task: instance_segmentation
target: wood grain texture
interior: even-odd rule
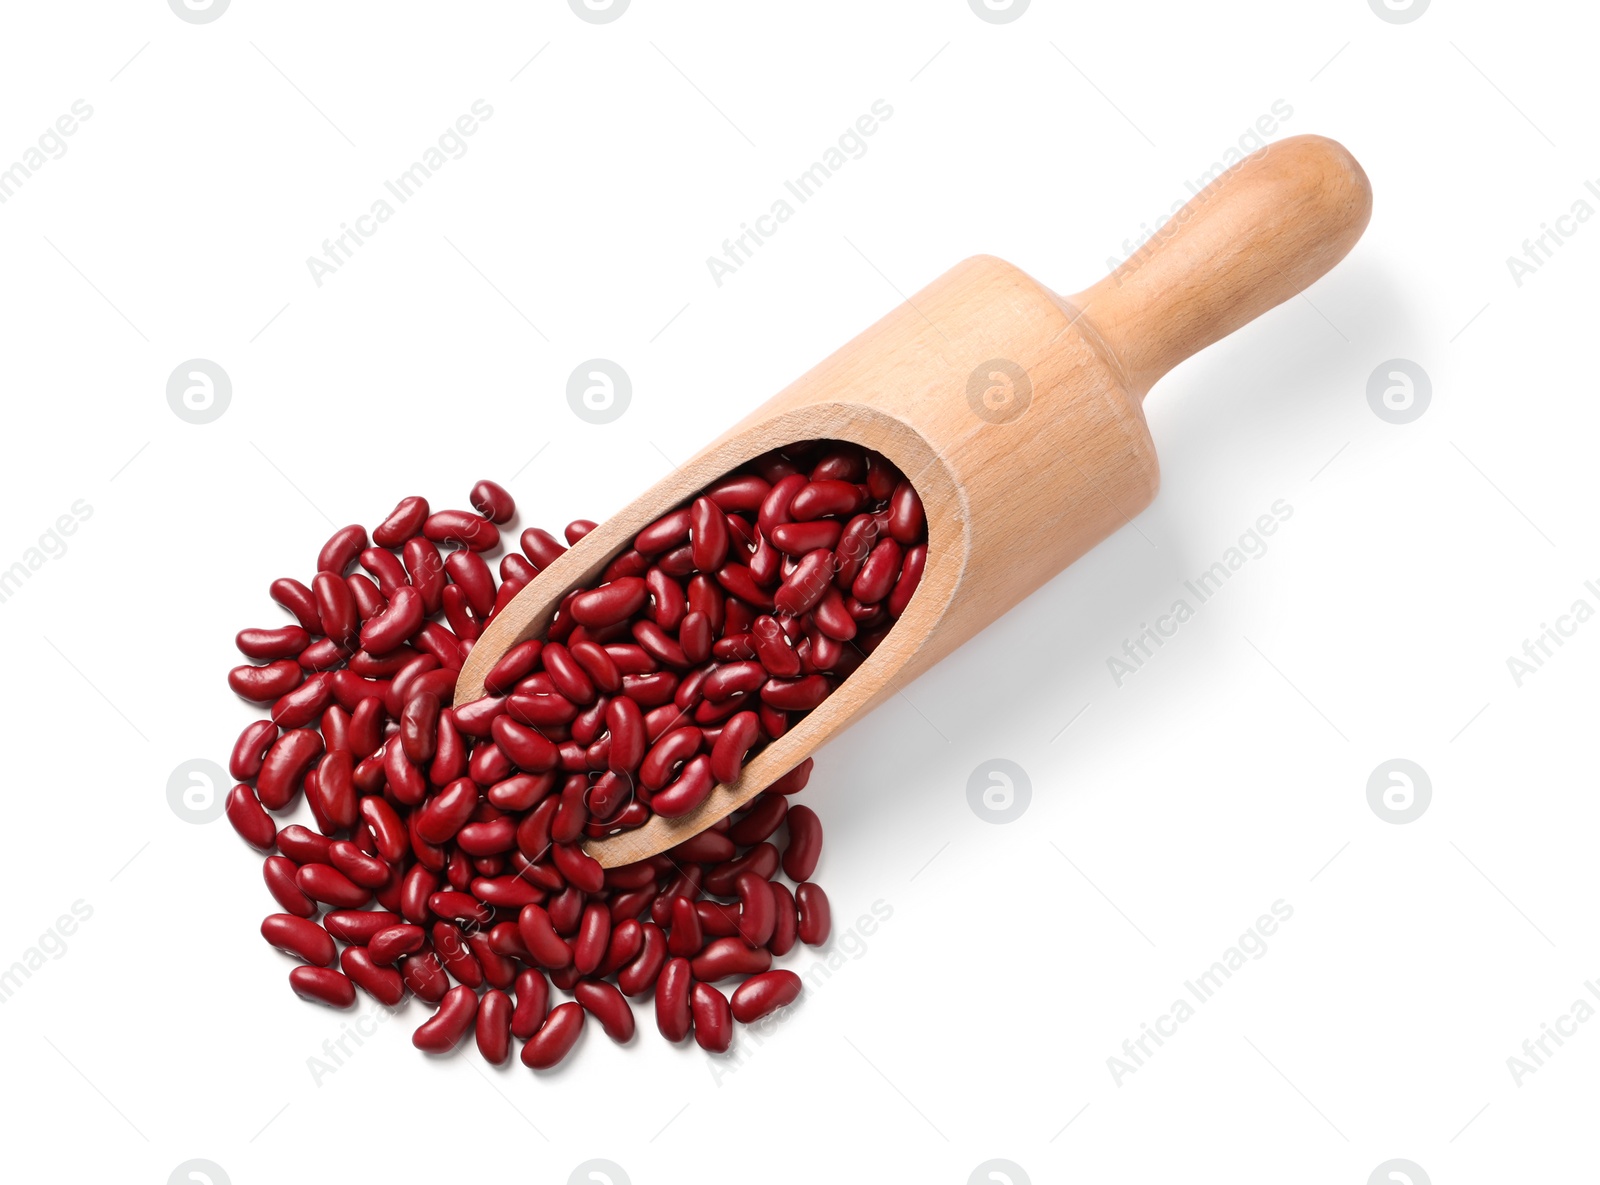
[[[925,503],[929,532],[928,563],[916,596],[879,648],[816,709],[753,758],[736,783],[718,786],[700,809],[678,820],[660,819],[586,849],[608,867],[633,862],[677,844],[737,808],[1147,507],[1158,487],[1157,460],[1140,405],[1146,390],[1171,366],[1299,291],[1344,256],[1366,226],[1371,198],[1359,165],[1334,142],[1306,135],[1265,148],[1213,182],[1133,266],[1066,301],[1010,264],[984,255],[961,262],[741,421],[561,556],[506,607],[477,642],[456,684],[457,704],[482,696],[484,675],[506,648],[543,632],[565,592],[595,580],[638,531],[724,474],[772,448],[817,437],[849,441],[881,451],[910,478]]]

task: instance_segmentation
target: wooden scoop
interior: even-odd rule
[[[1346,255],[1368,224],[1372,196],[1365,172],[1341,144],[1301,135],[1263,148],[1212,182],[1113,275],[1065,299],[1006,262],[979,255],[957,265],[726,432],[551,564],[503,609],[472,649],[455,687],[456,704],[482,697],[484,676],[510,646],[543,633],[566,592],[594,582],[639,531],[733,469],[769,450],[817,437],[852,442],[882,452],[911,480],[927,511],[929,555],[920,587],[881,645],[826,700],[753,758],[735,783],[717,786],[701,807],[680,819],[651,818],[644,826],[585,847],[605,867],[628,864],[675,846],[737,809],[842,730],[971,637],[1145,508],[1158,490],[1158,465],[1140,402],[1151,386],[1173,366],[1306,288]]]

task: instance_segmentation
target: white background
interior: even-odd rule
[[[1586,1024],[1519,1086],[1506,1063],[1600,976],[1593,926],[1595,623],[1517,687],[1505,661],[1600,578],[1593,524],[1595,222],[1518,287],[1505,264],[1596,179],[1590,6],[1438,1],[1414,24],[1381,21],[1364,1],[1070,4],[1039,0],[1014,24],[986,24],[962,1],[767,6],[636,2],[615,24],[589,25],[558,1],[447,6],[235,2],[210,25],[143,2],[9,6],[0,43],[0,168],[82,98],[94,114],[0,209],[5,437],[0,568],[18,560],[79,499],[93,514],[1,609],[8,851],[0,967],[22,958],[77,900],[94,912],[0,1009],[9,1177],[164,1182],[182,1161],[209,1159],[233,1182],[489,1178],[561,1182],[584,1160],[613,1160],[636,1185],[709,1179],[965,1181],[981,1162],[1003,1157],[1034,1182],[1204,1180],[1360,1183],[1391,1157],[1415,1161],[1435,1183],[1573,1179],[1591,1156],[1600,1024]],[[1165,481],[1152,509],[820,755],[807,800],[823,817],[837,934],[880,900],[894,913],[783,1025],[732,1063],[660,1041],[647,1009],[628,1049],[591,1029],[567,1070],[550,1077],[414,1052],[415,1004],[318,1084],[306,1064],[349,1018],[294,999],[256,921],[272,908],[253,856],[222,821],[196,827],[167,807],[168,774],[190,758],[220,761],[251,711],[225,688],[235,629],[282,620],[265,587],[277,575],[306,577],[331,525],[375,521],[407,492],[458,505],[479,476],[507,481],[529,526],[604,515],[960,257],[990,251],[1066,292],[1087,286],[1280,98],[1294,109],[1276,136],[1315,131],[1344,141],[1373,179],[1376,215],[1353,255],[1322,283],[1171,374],[1146,401]],[[895,110],[867,147],[721,288],[704,263],[880,98]],[[1105,662],[1280,498],[1294,509],[1269,546],[1120,688]],[[467,146],[320,288],[305,263],[480,98],[495,111]],[[1120,1086],[1106,1063],[1278,899],[1295,911],[1254,960]],[[611,426],[583,424],[565,404],[566,375],[597,355],[632,375],[633,405]],[[1415,423],[1387,424],[1366,403],[1367,376],[1390,358],[1412,359],[1432,377],[1433,402]],[[233,402],[214,424],[186,424],[166,404],[167,375],[195,356],[227,369]],[[997,755],[1026,769],[1034,797],[1020,820],[994,826],[967,806],[968,774]],[[1368,774],[1394,756],[1426,768],[1434,797],[1417,822],[1394,826],[1368,808]]]

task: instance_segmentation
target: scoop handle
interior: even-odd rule
[[[1354,245],[1370,220],[1372,198],[1369,180],[1356,159],[1338,142],[1304,134],[1263,147],[1215,179],[1165,223],[1131,257],[1095,285],[1068,300],[1096,332],[1124,376],[1130,392],[1140,398],[1172,367],[1298,293],[1329,271]]]

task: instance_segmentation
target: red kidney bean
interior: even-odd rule
[[[571,522],[564,529],[564,534],[568,541],[569,545],[574,546],[583,538],[595,529],[598,524],[592,520],[578,519]]]
[[[752,949],[743,938],[731,937],[713,939],[691,962],[694,977],[698,982],[713,983],[737,976],[764,972],[771,967],[771,953],[764,949]]]
[[[802,982],[799,976],[788,970],[773,970],[753,976],[745,981],[732,993],[730,1001],[732,1017],[742,1023],[750,1024],[793,1002],[801,992]]]
[[[781,478],[771,486],[759,509],[757,520],[757,526],[761,536],[770,538],[775,527],[784,523],[794,521],[791,512],[791,505],[796,494],[810,484],[805,476],[798,474],[790,474]]]
[[[391,965],[405,955],[413,954],[422,949],[426,941],[426,934],[420,925],[402,923],[386,927],[372,935],[367,945],[367,949],[373,963],[380,965]]]
[[[351,909],[364,905],[371,897],[370,890],[358,885],[333,866],[326,864],[308,864],[301,867],[296,874],[296,882],[303,892],[312,900],[340,908]]]
[[[296,657],[311,644],[311,636],[305,628],[296,625],[273,628],[260,628],[240,630],[236,636],[236,647],[248,657],[260,661],[282,660]]]
[[[246,726],[236,741],[229,762],[229,774],[236,779],[245,780],[253,778],[259,773],[265,756],[272,743],[278,737],[278,728],[269,720],[257,720]]]
[[[445,558],[445,569],[449,579],[461,588],[474,615],[481,619],[487,616],[494,608],[496,593],[494,577],[486,562],[475,551],[458,550]]]
[[[778,868],[780,860],[778,849],[770,843],[762,843],[751,848],[736,859],[717,866],[706,873],[705,881],[706,891],[718,896],[733,896],[735,881],[740,873],[750,871],[770,880]]]
[[[663,1037],[672,1042],[682,1041],[690,1032],[691,1018],[690,996],[693,983],[688,958],[677,957],[671,959],[662,967],[656,987],[655,1010],[657,1027]]]
[[[667,950],[674,956],[692,957],[698,954],[705,945],[705,936],[695,904],[684,896],[676,896],[671,899],[670,927],[667,933]]]
[[[412,1039],[414,1046],[427,1053],[444,1054],[452,1051],[473,1025],[479,1006],[478,994],[466,985],[459,985],[446,992],[435,1014],[416,1029]]]
[[[890,498],[889,515],[886,530],[888,535],[903,545],[910,546],[917,543],[925,530],[926,522],[922,504],[914,489],[908,481],[901,481]]]
[[[776,795],[788,795],[800,792],[807,784],[814,765],[813,759],[808,757],[768,787],[766,793]]]
[[[578,641],[570,644],[567,649],[571,657],[599,690],[612,695],[621,689],[621,672],[603,647],[588,641]]]
[[[703,864],[714,864],[733,859],[736,854],[735,842],[728,836],[708,829],[674,847],[670,854],[674,860]]]
[[[474,988],[482,986],[484,979],[483,969],[467,945],[460,930],[448,921],[438,921],[433,924],[429,932],[431,946],[450,975],[463,985]]]
[[[777,621],[768,615],[755,618],[749,637],[754,654],[769,674],[775,677],[790,677],[800,673],[801,665],[799,655],[788,643],[787,638]]]
[[[331,910],[323,920],[324,926],[333,937],[341,941],[364,946],[379,931],[400,923],[402,919],[394,913],[384,910],[341,909]]]
[[[669,513],[641,531],[634,539],[634,549],[642,555],[649,557],[665,552],[680,545],[689,539],[692,527],[692,512],[690,508],[684,508]]]
[[[298,791],[305,774],[322,753],[323,745],[319,734],[309,729],[295,729],[280,736],[267,751],[257,781],[257,794],[263,807],[269,810],[281,810],[288,806]]]
[[[710,756],[703,754],[686,763],[676,781],[652,797],[651,806],[655,813],[666,818],[676,818],[689,813],[702,804],[716,784],[711,772]]]
[[[571,886],[584,893],[598,893],[603,886],[604,871],[598,862],[578,848],[565,844],[556,844],[551,851],[555,865]]]
[[[739,933],[754,948],[766,946],[772,936],[776,921],[775,903],[768,881],[754,873],[746,872],[736,877],[735,886],[740,904]]]
[[[599,978],[607,978],[616,974],[636,959],[642,950],[644,929],[635,918],[618,919],[612,914],[617,923],[610,933],[604,956],[594,974]]]
[[[299,663],[291,659],[282,659],[262,666],[244,665],[233,668],[228,675],[229,686],[239,696],[250,701],[260,703],[276,700],[299,685],[304,674]]]
[[[332,840],[298,824],[292,824],[283,828],[278,835],[278,850],[299,865],[310,863],[327,863]]]
[[[402,561],[412,586],[422,595],[425,609],[430,616],[439,611],[445,582],[443,561],[435,544],[421,535],[414,535],[406,540],[402,548]]]
[[[372,542],[383,547],[397,547],[420,530],[429,513],[427,500],[418,496],[411,496],[401,500],[390,514],[372,533]]]
[[[511,998],[502,990],[495,988],[486,992],[477,1006],[475,1036],[478,1049],[485,1060],[494,1065],[501,1065],[508,1061],[510,1053],[511,1021],[513,1009]]]
[[[276,824],[262,807],[253,790],[247,785],[241,783],[234,786],[227,795],[224,812],[237,833],[250,845],[262,851],[270,851],[275,844],[277,831]]]
[[[693,503],[690,514],[692,557],[696,568],[702,571],[714,571],[725,562],[729,548],[729,537],[726,517],[721,507],[709,497],[702,496]]]
[[[423,534],[434,543],[447,542],[455,543],[477,552],[490,550],[499,545],[499,532],[494,524],[480,515],[462,510],[444,510],[431,513],[423,523]]]
[[[384,547],[369,547],[358,556],[361,566],[374,578],[383,597],[391,600],[397,590],[408,585],[408,579],[403,565],[398,557]]]
[[[509,521],[515,512],[515,504],[510,493],[497,483],[484,478],[473,486],[469,499],[474,508],[484,517],[493,523],[501,525]]]
[[[537,1032],[548,1012],[550,994],[548,981],[540,970],[530,968],[521,972],[515,982],[515,992],[516,1004],[510,1020],[510,1033],[520,1040],[527,1040]]]
[[[396,590],[386,610],[365,622],[360,631],[360,644],[365,651],[374,655],[382,655],[393,651],[412,637],[424,624],[425,612],[422,596],[417,590],[409,586],[402,586]]]
[[[653,792],[666,786],[680,763],[688,760],[699,751],[702,741],[700,730],[692,727],[676,729],[667,733],[650,748],[639,768],[640,782]]]
[[[571,615],[576,622],[590,628],[603,627],[625,621],[644,607],[649,595],[647,583],[639,577],[625,577],[574,596],[570,604]]]
[[[781,524],[775,527],[770,537],[773,545],[785,554],[798,558],[817,550],[830,551],[841,539],[842,525],[829,519],[810,522]]]
[[[771,487],[769,483],[757,474],[740,474],[723,478],[707,489],[706,495],[724,511],[747,513],[759,510]]]
[[[780,613],[795,616],[805,613],[817,605],[829,590],[835,573],[835,560],[832,552],[818,549],[803,556],[772,598],[774,608]]]
[[[314,594],[301,582],[288,578],[281,578],[272,582],[269,592],[272,598],[289,611],[309,634],[318,635],[324,633],[318,612]]]
[[[596,689],[593,682],[562,643],[547,643],[542,654],[542,661],[556,692],[576,704],[589,704],[596,698]]]
[[[415,806],[425,798],[427,789],[426,779],[418,768],[410,762],[397,738],[392,738],[386,743],[383,753],[383,769],[390,792],[401,805]]]
[[[404,824],[392,806],[384,799],[374,796],[367,796],[360,800],[357,812],[373,842],[377,854],[387,863],[397,865],[403,861],[408,850],[408,843]]]
[[[298,866],[286,856],[276,855],[267,857],[263,867],[263,876],[269,891],[284,911],[303,918],[313,918],[318,908],[299,888],[295,878]]]
[[[859,449],[836,446],[827,451],[811,470],[809,476],[812,481],[826,480],[861,481],[867,476],[869,469],[868,456]]]
[[[757,609],[770,610],[774,606],[773,596],[762,588],[749,567],[729,562],[716,572],[716,579],[733,596]]]
[[[919,544],[906,551],[897,581],[887,601],[887,607],[891,616],[897,617],[903,614],[920,583],[926,562],[927,544]]]
[[[317,570],[342,574],[346,569],[369,544],[366,529],[357,523],[337,530],[324,544],[317,558]]]
[[[585,907],[577,936],[572,944],[573,954],[573,964],[581,975],[591,975],[602,961],[610,935],[610,913],[604,903],[592,903]]]
[[[742,661],[723,664],[708,672],[700,689],[707,699],[717,702],[723,702],[736,695],[748,694],[757,690],[767,681],[768,675],[761,663],[753,661]]]
[[[585,1014],[582,1006],[575,1001],[568,1001],[552,1009],[537,1032],[525,1044],[520,1055],[523,1063],[536,1070],[549,1069],[563,1060],[575,1045],[582,1032]]]
[[[653,924],[646,924],[640,927],[640,949],[634,960],[617,973],[617,985],[624,995],[631,997],[639,995],[648,990],[655,984],[667,960],[667,945],[665,936],[659,927]]]
[[[418,764],[428,761],[434,756],[441,704],[438,696],[427,692],[410,697],[403,708],[400,716],[398,737],[403,751],[409,760]]]
[[[516,723],[507,716],[499,716],[492,722],[491,733],[497,745],[516,766],[533,773],[543,773],[557,766],[560,760],[558,748],[536,730]]]
[[[333,938],[321,926],[306,918],[287,913],[271,914],[262,921],[260,929],[263,937],[271,945],[314,965],[327,966],[334,962],[337,951]]]
[[[547,532],[538,528],[529,528],[523,532],[520,538],[520,545],[527,558],[541,570],[548,567],[568,549]]]
[[[449,980],[437,955],[431,950],[425,949],[416,954],[403,958],[400,967],[405,986],[425,1002],[438,1004],[450,988]]]
[[[524,943],[536,964],[549,971],[558,970],[571,964],[573,952],[571,946],[556,931],[549,914],[542,906],[531,904],[523,908],[518,918],[518,927]]]
[[[370,955],[370,951],[359,946],[348,946],[339,955],[340,968],[348,978],[385,1006],[394,1007],[401,1003],[406,993],[406,985],[400,972],[392,968],[377,965]]]
[[[356,644],[360,622],[351,588],[342,577],[332,572],[324,571],[316,575],[312,586],[316,600],[318,615],[327,636],[347,646]]]
[[[732,1014],[727,998],[715,988],[704,982],[695,982],[692,989],[691,1004],[694,1033],[697,1044],[709,1052],[718,1053],[726,1052],[732,1041]]]
[[[355,987],[351,980],[341,973],[325,967],[302,965],[292,969],[289,974],[289,982],[295,993],[303,999],[325,1004],[331,1007],[348,1008],[355,1004]]]
[[[731,844],[746,845],[759,844],[771,837],[782,823],[788,811],[787,799],[780,795],[765,793],[755,799],[747,813],[731,825],[728,834]]]
[[[793,520],[802,522],[829,516],[851,516],[861,509],[865,500],[864,492],[856,483],[826,479],[808,482],[796,492],[789,504],[789,512]]]
[[[282,696],[271,707],[271,719],[280,727],[286,729],[301,728],[317,719],[333,699],[331,682],[328,674],[320,672],[311,675],[304,683]]]
[[[701,900],[695,903],[696,912],[699,917],[704,934],[713,938],[733,937],[738,934],[738,911],[736,906],[728,906],[715,902]]]
[[[851,587],[852,595],[863,604],[873,604],[882,600],[890,593],[900,572],[903,556],[901,545],[892,538],[882,538],[872,549]]]
[[[584,980],[577,983],[573,989],[577,1002],[599,1022],[607,1035],[620,1044],[628,1042],[634,1036],[635,1024],[632,1009],[617,987],[606,981]]]
[[[330,847],[330,854],[334,868],[345,875],[349,880],[361,888],[378,889],[390,880],[391,870],[384,862],[362,852],[355,844],[345,840],[338,840]]]
[[[663,567],[649,569],[645,576],[646,586],[651,598],[649,611],[652,619],[662,630],[670,633],[678,630],[687,611],[687,599],[681,586]]]
[[[809,808],[802,805],[793,807],[787,814],[789,840],[783,853],[782,866],[786,875],[797,883],[810,880],[820,857],[823,839],[820,818]]]
[[[467,943],[482,970],[483,978],[492,988],[507,989],[513,985],[517,973],[515,961],[497,952],[487,933],[477,929],[468,935]]]
[[[835,588],[830,587],[815,607],[813,617],[817,629],[828,637],[837,641],[848,641],[855,637],[858,630],[856,621],[847,608],[842,594]]]
[[[828,681],[823,675],[806,675],[795,679],[770,679],[760,689],[760,698],[764,702],[783,711],[808,711],[820,704],[827,696],[830,690]]]
[[[529,639],[510,648],[494,665],[485,677],[485,689],[492,695],[498,696],[508,694],[516,684],[534,670],[538,664],[544,643],[538,639]]]
[[[776,914],[774,929],[766,947],[776,957],[781,957],[794,948],[798,936],[798,922],[797,909],[793,895],[787,887],[778,882],[769,882]]]
[[[809,882],[800,884],[794,892],[798,910],[798,933],[801,941],[810,946],[819,946],[825,944],[831,932],[831,908],[827,897],[819,886]]]
[[[317,767],[315,780],[308,778],[305,784],[308,801],[323,833],[329,835],[354,827],[358,816],[357,796],[353,780],[353,757],[349,751],[340,749],[327,753]]]

